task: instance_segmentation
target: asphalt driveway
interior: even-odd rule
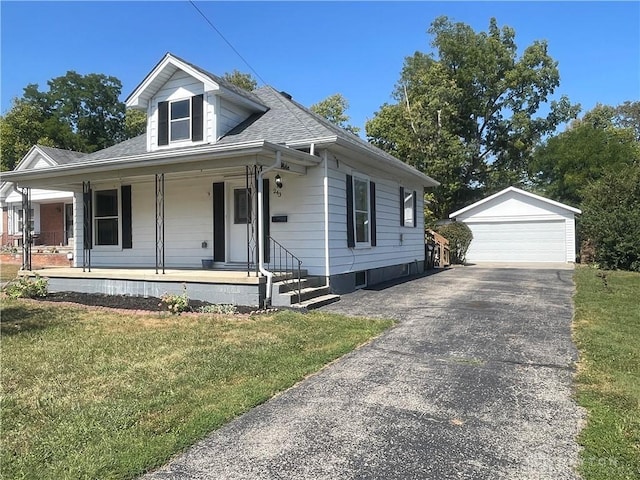
[[[372,343],[348,355],[317,374],[225,426],[163,468],[144,478],[156,479],[572,479],[579,454],[575,439],[584,414],[570,398],[576,351],[570,338],[572,271],[564,269],[506,269],[469,267],[457,268],[381,289],[357,291],[323,310],[352,314],[396,318],[399,324]]]

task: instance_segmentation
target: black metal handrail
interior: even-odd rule
[[[301,302],[301,269],[302,261],[285,247],[270,236],[268,236],[269,253],[268,260],[264,262],[267,269],[274,273],[281,272],[291,273],[293,277],[286,277],[284,281],[291,286],[291,282],[297,282],[297,288],[294,288],[298,299],[297,303]]]

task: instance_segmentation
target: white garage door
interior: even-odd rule
[[[467,223],[473,233],[473,239],[467,254],[467,261],[471,263],[478,262],[566,262],[565,224],[564,220],[556,221],[500,222],[476,223]]]

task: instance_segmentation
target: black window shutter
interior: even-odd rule
[[[224,199],[225,195],[224,182],[213,183],[213,259],[217,262],[225,262],[225,201]]]
[[[203,94],[192,97],[192,141],[203,141]]]
[[[83,236],[83,245],[85,249],[91,249],[93,244],[92,233],[93,226],[92,203],[92,189],[89,189],[88,192],[83,192],[83,219],[84,223]]]
[[[169,141],[169,102],[158,102],[158,146],[168,145]]]
[[[370,236],[370,242],[371,246],[377,246],[376,223],[376,191],[374,182],[370,182],[370,225],[371,229]]]
[[[400,186],[399,190],[400,200],[400,225],[403,226],[405,225],[405,221],[404,214],[405,216],[404,209],[404,187]]]
[[[413,227],[417,227],[417,192],[415,191],[413,191]]]
[[[132,249],[132,214],[131,191],[131,185],[128,186],[121,186],[121,192],[122,200],[121,198],[122,210],[122,249]]]
[[[355,248],[354,222],[354,211],[353,188],[353,177],[350,175],[346,175],[346,210],[347,238],[347,242],[348,248]]]

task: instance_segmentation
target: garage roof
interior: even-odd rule
[[[449,218],[454,218],[460,215],[478,207],[496,198],[504,195],[510,192],[512,192],[526,196],[572,212],[578,214],[582,213],[581,210],[553,200],[519,189],[515,187],[511,186],[486,198],[454,212],[449,215]]]

